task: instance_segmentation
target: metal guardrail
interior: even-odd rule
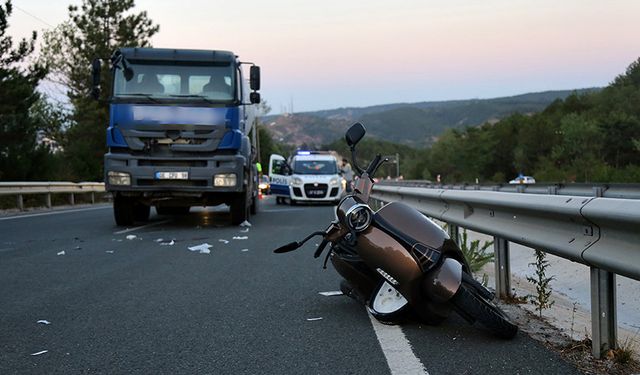
[[[589,266],[591,270],[592,351],[598,359],[604,350],[615,348],[617,344],[616,297],[615,275],[620,274],[640,281],[640,185],[591,186],[585,185],[558,186],[554,185],[520,187],[523,185],[504,187],[508,192],[493,189],[444,187],[430,188],[428,183],[421,187],[414,180],[392,183],[386,182],[375,186],[371,197],[383,202],[402,201],[415,207],[426,215],[448,223],[451,237],[458,238],[458,226],[494,236],[496,275],[496,289],[501,298],[510,294],[509,241],[540,250]],[[531,192],[547,190],[543,194]],[[519,192],[529,194],[513,194]]]
[[[24,210],[24,204],[23,195],[38,194],[46,194],[46,206],[51,209],[51,194],[56,194],[60,193],[69,194],[69,202],[71,205],[75,204],[75,194],[91,193],[91,202],[95,204],[95,193],[105,192],[104,183],[90,182],[73,183],[71,182],[0,182],[0,195],[15,195],[17,200],[16,203],[19,210]]]

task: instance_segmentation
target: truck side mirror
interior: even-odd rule
[[[249,95],[250,101],[252,104],[257,104],[261,102],[261,97],[259,93],[255,92],[251,92]]]
[[[254,65],[250,67],[250,86],[251,90],[260,90],[260,67]]]
[[[92,62],[92,86],[91,95],[93,99],[98,100],[100,95],[100,89],[101,67],[101,61],[99,58],[95,58]]]

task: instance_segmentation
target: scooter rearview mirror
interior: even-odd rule
[[[290,243],[289,243],[278,248],[274,250],[274,253],[284,253],[289,252],[295,250],[301,246],[301,244],[299,242],[295,241]]]
[[[349,147],[353,147],[362,139],[366,132],[365,127],[361,123],[357,122],[350,127],[346,133],[345,136],[346,141]]]

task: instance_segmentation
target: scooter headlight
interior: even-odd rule
[[[349,228],[357,232],[363,231],[367,229],[371,223],[373,216],[372,212],[368,205],[364,204],[356,204],[349,208],[345,216],[346,222]]]

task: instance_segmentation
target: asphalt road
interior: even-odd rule
[[[331,206],[280,206],[272,199],[261,200],[261,212],[251,219],[250,230],[229,225],[229,213],[223,208],[202,210],[178,217],[152,216],[149,225],[126,230],[115,226],[109,206],[0,218],[0,374],[44,373],[49,374],[103,373],[110,374],[383,374],[416,373],[402,355],[415,356],[429,374],[570,374],[579,372],[538,343],[521,333],[511,341],[498,340],[454,315],[438,327],[412,323],[390,327],[373,324],[364,308],[345,296],[325,297],[318,292],[339,290],[339,277],[332,269],[322,270],[322,262],[313,258],[314,242],[294,253],[275,255],[271,249],[325,226],[334,217]],[[191,251],[187,248],[206,243],[212,245],[208,254]]]

